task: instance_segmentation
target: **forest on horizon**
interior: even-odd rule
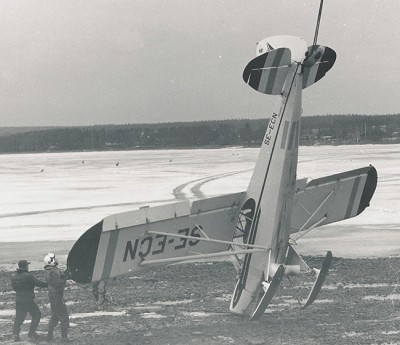
[[[243,119],[235,120],[222,120],[144,124],[106,125],[63,127],[0,127],[0,153],[51,152],[117,150],[160,149],[238,146],[251,147],[257,147],[261,144],[269,119]],[[329,144],[333,145],[379,143],[400,143],[400,114],[390,115],[331,115],[303,117],[301,121],[300,140],[300,145],[314,145]]]

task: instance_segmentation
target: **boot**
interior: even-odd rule
[[[34,331],[30,331],[28,334],[28,338],[32,339],[33,340],[37,340],[39,339],[39,335]]]
[[[61,342],[64,343],[70,343],[73,341],[68,338],[68,329],[66,329],[62,328],[61,331]]]
[[[20,342],[21,340],[20,335],[14,335],[14,337],[13,341],[16,342]]]
[[[53,332],[54,328],[53,327],[49,327],[48,330],[47,336],[46,337],[46,341],[51,342],[53,341]]]
[[[66,337],[62,337],[61,339],[61,343],[71,343],[74,341],[70,339],[69,339],[67,335]]]

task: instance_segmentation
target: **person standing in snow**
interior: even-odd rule
[[[14,342],[21,341],[19,333],[22,325],[28,313],[31,315],[31,320],[28,337],[34,340],[38,340],[38,334],[35,332],[38,326],[41,318],[41,313],[38,306],[35,301],[35,296],[34,287],[47,287],[47,283],[36,279],[29,271],[29,264],[31,263],[26,260],[19,260],[17,271],[11,275],[11,283],[13,288],[16,293],[16,316],[14,321],[13,330]]]
[[[61,342],[71,342],[68,337],[69,319],[69,315],[63,297],[64,289],[69,275],[67,271],[61,271],[58,267],[58,262],[54,254],[50,253],[44,257],[45,269],[45,274],[44,272],[45,279],[48,285],[48,293],[51,309],[51,317],[48,326],[47,341],[53,341],[53,330],[60,321],[61,329]]]

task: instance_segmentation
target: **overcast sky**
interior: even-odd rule
[[[276,97],[257,93],[242,81],[242,72],[245,66],[255,55],[255,46],[258,41],[272,35],[285,34],[300,36],[312,44],[320,0],[83,0],[1,0],[0,8],[0,126],[33,126],[115,124],[204,120],[236,118],[261,118],[270,112]],[[318,43],[329,46],[337,52],[336,64],[321,81],[303,92],[303,115],[332,114],[383,114],[400,112],[399,82],[400,78],[400,0],[325,0]]]

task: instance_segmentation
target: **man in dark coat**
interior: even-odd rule
[[[35,301],[35,294],[34,290],[35,286],[40,287],[47,287],[47,283],[36,279],[32,274],[28,272],[30,263],[26,260],[20,260],[18,263],[18,268],[15,273],[12,274],[11,279],[12,286],[16,294],[16,315],[13,328],[14,341],[21,341],[19,332],[28,312],[31,316],[31,320],[28,337],[35,340],[38,338],[36,331],[40,321],[41,313]]]
[[[50,341],[53,339],[53,332],[56,325],[60,322],[61,328],[61,342],[70,342],[68,337],[69,317],[67,309],[63,298],[63,294],[67,279],[70,279],[67,271],[61,271],[58,267],[58,262],[54,254],[49,253],[44,259],[45,265],[45,279],[48,285],[48,293],[51,309],[51,317],[48,326],[47,340]]]

